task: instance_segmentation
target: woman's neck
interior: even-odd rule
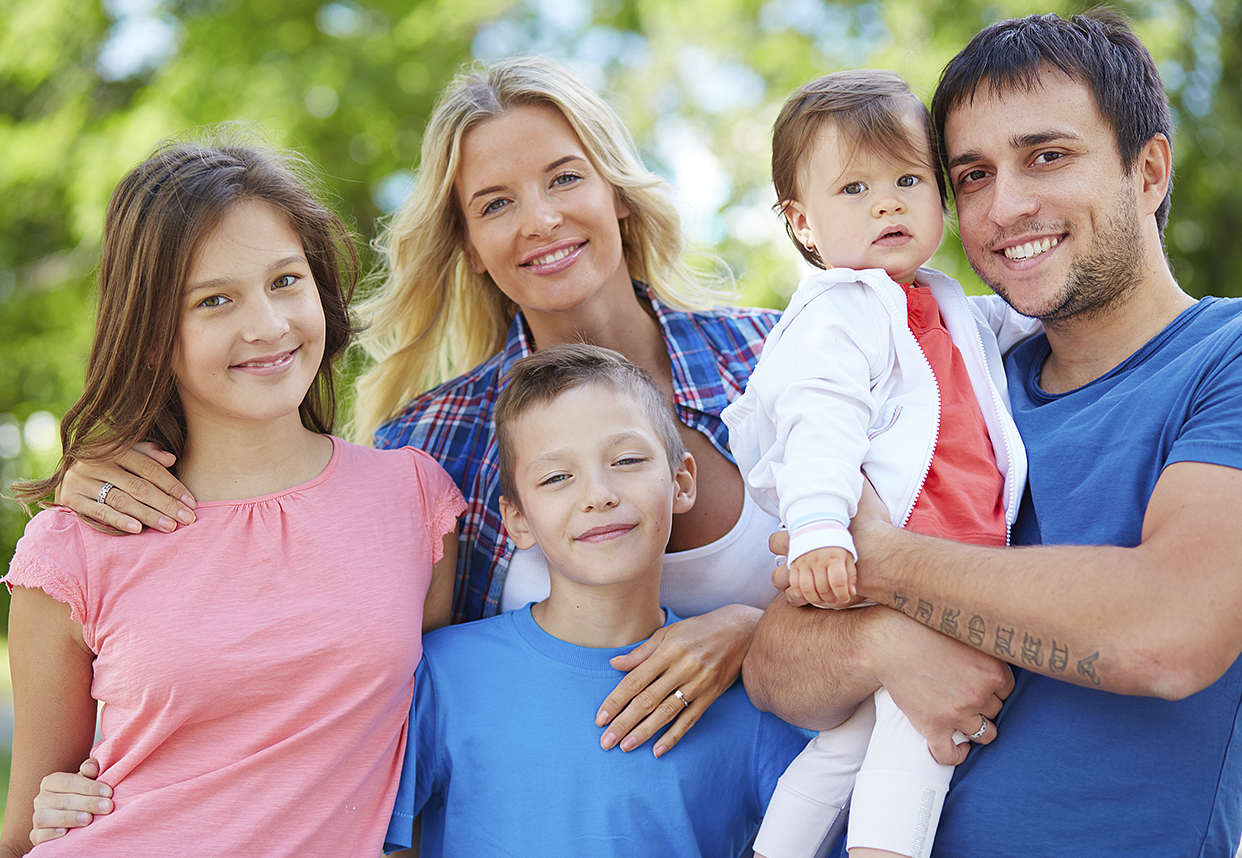
[[[651,313],[647,304],[630,289],[615,300],[598,301],[565,313],[544,313],[522,310],[537,349],[559,344],[584,342],[614,350],[644,369],[659,381],[671,380],[671,367],[668,351],[659,322]]]
[[[241,500],[269,495],[309,481],[322,472],[331,459],[333,448],[332,439],[306,429],[296,412],[281,419],[244,424],[187,420],[187,442],[177,462],[177,476],[199,501]]]

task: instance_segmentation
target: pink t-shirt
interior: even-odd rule
[[[143,855],[258,856],[366,856],[380,855],[402,763],[415,668],[421,656],[421,614],[433,564],[464,505],[459,489],[433,459],[414,449],[378,451],[336,440],[328,467],[311,482],[252,501],[200,503],[196,523],[170,534],[104,535],[62,510],[43,511],[32,520],[20,540],[6,580],[11,585],[37,587],[69,605],[95,657],[92,695],[103,703],[100,740],[92,753],[102,764],[101,779],[114,787],[116,810],[87,827],[35,848],[34,854],[130,858]]]

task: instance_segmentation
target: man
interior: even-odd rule
[[[888,606],[838,613],[775,604],[765,616],[744,670],[755,703],[807,727],[827,727],[882,682],[944,763],[963,761],[949,736],[954,729],[996,742],[975,749],[959,768],[945,805],[935,849],[942,855],[1232,855],[1242,834],[1242,527],[1242,301],[1192,298],[1175,283],[1162,247],[1171,183],[1171,124],[1166,96],[1150,55],[1122,20],[1103,13],[1064,19],[1049,15],[1002,22],[985,29],[945,69],[932,108],[967,255],[979,276],[1019,312],[1042,319],[1047,333],[1017,348],[1006,364],[1015,417],[1028,448],[1031,479],[1012,542],[1043,548],[990,549],[940,541],[896,529],[868,510],[855,519],[860,594]],[[996,657],[1020,668],[1012,681]],[[805,684],[813,665],[823,681]]]

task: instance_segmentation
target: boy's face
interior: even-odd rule
[[[605,385],[590,385],[567,391],[548,404],[526,411],[510,428],[515,456],[515,481],[523,509],[502,498],[501,509],[508,532],[520,549],[539,545],[547,557],[554,582],[561,578],[592,587],[626,584],[640,577],[659,576],[674,514],[690,510],[695,499],[694,462],[688,453],[674,472],[670,467],[663,441],[636,398]]]
[[[943,236],[944,220],[935,174],[931,168],[884,157],[858,147],[832,123],[825,123],[799,171],[799,199],[790,202],[785,212],[800,242],[816,251],[826,267],[882,268],[898,283],[912,283],[915,271],[934,254]],[[925,135],[913,111],[905,119],[913,139],[923,140]]]

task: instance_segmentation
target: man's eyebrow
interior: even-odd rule
[[[1031,148],[1059,141],[1080,141],[1083,137],[1071,131],[1056,129],[1051,130],[1015,135],[1009,139],[1009,145],[1011,149],[1022,149]],[[948,160],[947,167],[951,170],[962,165],[984,160],[982,153],[978,151],[968,151],[957,154]]]

